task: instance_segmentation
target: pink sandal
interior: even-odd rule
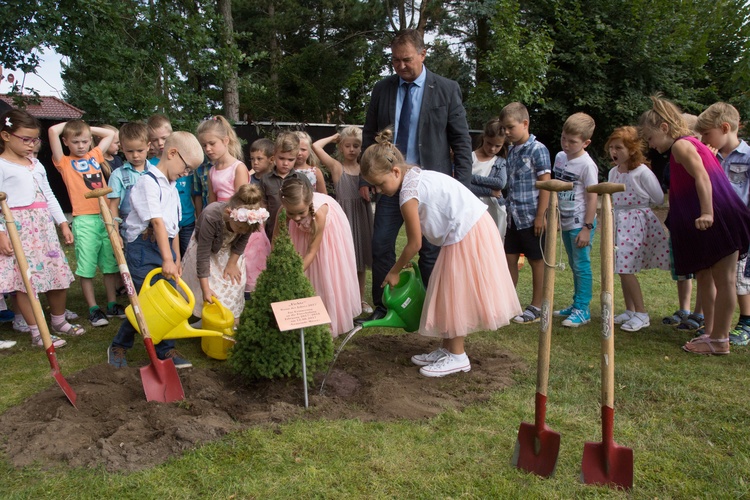
[[[681,347],[683,350],[689,353],[704,355],[726,355],[730,354],[729,339],[713,339],[707,336],[701,336],[691,340]]]

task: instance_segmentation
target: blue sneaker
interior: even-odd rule
[[[566,308],[559,310],[557,310],[553,311],[553,316],[556,317],[567,317],[571,315],[574,309],[573,305],[571,305]]]
[[[107,350],[108,362],[111,365],[117,368],[127,367],[126,354],[126,349],[121,347],[109,346]]]
[[[747,346],[750,342],[750,326],[746,325],[742,323],[738,323],[736,327],[730,332],[729,336],[729,340],[732,345],[741,346]]]
[[[172,359],[174,366],[178,369],[190,368],[193,366],[191,362],[185,358],[175,349],[171,349],[163,356],[165,357],[161,359]]]
[[[562,323],[562,325],[567,327],[576,328],[582,325],[586,324],[590,322],[590,313],[588,310],[584,310],[573,308],[571,313]]]
[[[14,312],[8,309],[0,311],[0,323],[3,323],[13,321],[15,316]]]

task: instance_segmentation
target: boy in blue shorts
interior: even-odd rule
[[[729,179],[734,190],[746,205],[750,208],[750,146],[738,137],[740,118],[739,112],[732,105],[721,102],[716,102],[699,115],[695,130],[700,133],[702,141],[717,150],[717,157]],[[745,275],[748,257],[738,260],[736,278],[736,286],[740,315],[737,326],[730,332],[729,339],[731,344],[742,346],[750,345],[750,278]]]
[[[89,322],[96,327],[109,325],[108,317],[125,318],[124,308],[116,302],[116,286],[119,273],[107,232],[100,215],[99,204],[97,198],[85,199],[83,193],[106,186],[101,167],[105,160],[103,154],[109,147],[115,135],[114,131],[105,128],[90,127],[80,120],[56,124],[49,129],[49,137],[53,163],[63,178],[73,209],[73,231],[77,264],[75,274],[80,277],[83,294],[89,308]],[[93,280],[98,266],[103,274],[108,304],[105,312],[97,305]],[[90,150],[93,135],[101,137],[98,146]],[[63,155],[62,142],[70,149],[70,156]]]
[[[515,323],[526,323],[539,322],[541,311],[544,265],[542,251],[544,240],[542,235],[545,223],[545,213],[549,200],[549,192],[536,189],[535,182],[549,180],[551,171],[550,156],[547,148],[529,133],[529,115],[525,106],[517,101],[504,107],[499,116],[506,134],[506,138],[511,144],[507,158],[508,184],[507,210],[509,221],[505,239],[505,250],[508,266],[515,286],[518,281],[518,263],[521,252],[528,258],[532,273],[532,300],[522,314],[512,318]]]
[[[585,150],[590,143],[595,127],[594,119],[585,113],[575,113],[568,118],[564,124],[561,136],[561,146],[563,150],[556,155],[553,170],[554,178],[560,180],[573,183],[573,190],[558,193],[561,231],[562,239],[574,279],[574,290],[573,303],[565,309],[554,311],[554,316],[565,317],[561,325],[574,328],[590,322],[590,306],[593,290],[593,277],[590,252],[594,234],[597,200],[597,194],[587,193],[585,188],[598,183],[598,167]]]
[[[179,194],[176,187],[176,180],[198,167],[203,160],[203,151],[195,136],[187,132],[175,132],[166,139],[159,162],[137,181],[131,192],[132,209],[127,220],[126,260],[137,292],[141,287],[147,274],[155,268],[161,267],[163,277],[170,280],[180,278],[179,229],[180,211]],[[127,366],[126,353],[133,345],[137,330],[125,319],[107,351],[109,364],[119,368]],[[159,359],[171,358],[177,368],[188,368],[193,365],[176,351],[174,340],[163,340],[154,346]]]

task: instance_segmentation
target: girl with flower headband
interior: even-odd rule
[[[354,327],[353,319],[361,314],[361,304],[353,239],[348,220],[340,205],[330,196],[313,191],[310,183],[301,178],[287,177],[283,182],[280,193],[283,208],[287,214],[290,236],[297,252],[302,256],[304,272],[323,302],[331,319],[331,331],[333,338],[350,330]],[[278,229],[278,220],[273,234],[275,235]]]
[[[215,297],[234,314],[236,322],[244,307],[244,292],[246,281],[246,269],[243,255],[250,235],[261,230],[269,215],[268,211],[261,207],[261,192],[257,186],[245,183],[227,202],[215,202],[208,205],[201,213],[196,223],[195,231],[183,260],[183,279],[194,292],[200,290],[203,300],[197,300],[193,311],[195,316],[202,317],[203,301],[211,303]]]

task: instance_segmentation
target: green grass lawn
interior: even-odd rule
[[[469,355],[473,343],[487,343],[522,358],[529,367],[515,374],[515,384],[492,395],[488,402],[444,413],[430,420],[362,423],[356,420],[318,421],[300,420],[238,432],[154,468],[136,473],[109,473],[101,469],[15,469],[6,458],[0,459],[0,498],[179,498],[198,497],[221,498],[524,498],[625,497],[626,493],[581,484],[579,478],[584,441],[600,441],[599,292],[599,236],[593,250],[595,282],[592,323],[576,330],[564,329],[556,319],[553,334],[547,424],[563,436],[555,477],[546,480],[520,471],[509,465],[520,422],[533,422],[538,325],[511,325],[496,332],[475,333],[466,341]],[[735,348],[728,357],[697,357],[682,352],[680,347],[691,335],[661,325],[661,317],[676,310],[676,289],[667,272],[648,272],[640,275],[653,326],[636,334],[616,331],[615,441],[635,451],[635,485],[631,495],[640,498],[750,498],[750,408],[747,385],[750,348]],[[20,347],[0,353],[0,413],[53,383],[43,351],[29,347],[27,337],[12,334],[9,325],[1,325],[0,338],[18,339]],[[59,352],[64,375],[106,361],[106,348],[120,323],[116,321],[107,328],[92,329]],[[572,275],[568,270],[557,272],[555,308],[567,306],[572,297]],[[179,348],[199,367],[217,366],[199,352],[198,342],[182,342]],[[523,267],[518,290],[523,306],[530,300],[530,269]],[[85,309],[78,283],[70,292],[69,306],[80,313]],[[617,313],[622,311],[621,291],[616,280]],[[132,353],[132,364],[145,355],[139,348]]]

